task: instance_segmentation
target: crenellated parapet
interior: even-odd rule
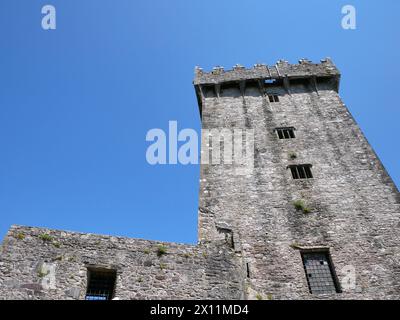
[[[306,59],[301,59],[298,64],[291,64],[284,60],[279,60],[275,65],[271,66],[263,64],[256,64],[251,68],[246,68],[243,66],[238,64],[234,66],[232,70],[225,71],[223,67],[219,66],[214,67],[211,72],[205,72],[199,67],[195,67],[195,72],[194,85],[204,85],[221,84],[227,82],[245,81],[246,80],[283,79],[285,78],[292,79],[318,77],[325,77],[340,78],[340,72],[329,58],[327,58],[316,64]]]
[[[260,94],[265,95],[267,86],[271,85],[284,87],[287,93],[291,94],[290,84],[302,82],[310,85],[310,88],[318,93],[318,84],[322,82],[330,84],[331,88],[337,92],[339,91],[340,77],[340,73],[330,58],[325,58],[319,63],[313,63],[307,59],[301,59],[298,64],[291,64],[285,60],[280,60],[273,66],[257,63],[251,68],[247,68],[237,63],[231,70],[225,71],[222,66],[216,66],[209,72],[205,72],[199,67],[195,67],[195,77],[193,82],[198,100],[200,115],[202,115],[202,111],[203,101],[207,92],[211,89],[215,97],[219,98],[222,88],[229,86],[236,86],[244,98],[248,86],[255,86],[260,90]]]

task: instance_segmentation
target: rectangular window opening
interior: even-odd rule
[[[111,300],[114,294],[116,279],[116,270],[96,269],[88,269],[88,282],[86,295],[84,300]]]
[[[312,165],[310,164],[304,164],[300,165],[293,165],[288,167],[290,168],[292,175],[293,179],[297,180],[298,179],[312,179],[313,177],[313,175],[311,169]]]
[[[310,293],[313,294],[332,294],[339,293],[340,290],[331,259],[328,250],[314,251],[305,251],[301,252],[302,259],[305,272]]]
[[[277,128],[275,129],[278,135],[279,139],[291,139],[295,138],[295,132],[294,134],[295,128],[293,127],[285,127],[283,128]]]
[[[276,94],[269,94],[268,96],[270,104],[271,103],[275,103],[279,102],[279,96]]]

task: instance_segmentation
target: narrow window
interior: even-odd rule
[[[279,102],[279,96],[276,94],[269,94],[268,96],[269,100],[271,103],[275,103]]]
[[[300,165],[293,165],[288,167],[290,168],[292,175],[293,179],[312,179],[313,177],[313,175],[311,169],[312,165],[308,164],[304,164]]]
[[[283,130],[285,140],[286,139],[290,139],[290,136],[288,131],[287,130]]]
[[[295,138],[295,132],[294,134],[295,128],[293,127],[284,127],[282,128],[276,128],[275,131],[277,132],[279,139],[291,139]]]
[[[248,278],[250,278],[250,270],[249,263],[246,263],[247,277]]]
[[[113,297],[115,287],[116,277],[116,273],[114,270],[96,269],[88,269],[88,283],[86,295],[84,300],[111,300]]]
[[[299,173],[300,179],[305,179],[307,178],[306,175],[304,166],[298,166],[297,168]]]
[[[309,290],[311,294],[330,294],[339,293],[340,291],[333,267],[333,265],[328,250],[324,250],[322,251],[305,251],[301,252],[303,264],[306,275]]]
[[[298,174],[297,166],[293,166],[291,167],[290,167],[293,179],[300,179],[299,172]]]
[[[304,165],[305,174],[308,179],[314,178],[313,177],[311,170],[311,166],[310,165],[306,165],[305,167]]]

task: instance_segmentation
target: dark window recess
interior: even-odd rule
[[[250,268],[249,263],[246,263],[247,277],[248,278],[250,278]]]
[[[270,102],[273,103],[279,102],[279,96],[275,94],[269,94],[268,97]]]
[[[116,279],[116,272],[111,270],[88,270],[88,285],[85,300],[111,300],[113,297]]]
[[[340,292],[339,287],[337,282],[332,264],[328,251],[322,251],[318,252],[302,252],[302,258],[305,272],[310,293],[315,294],[332,294]]]
[[[276,79],[265,79],[264,82],[265,85],[269,85],[274,84],[276,83]]]
[[[303,164],[305,165],[297,165],[289,166],[290,169],[292,174],[293,179],[312,179],[313,177],[313,175],[311,169],[312,165],[308,164]]]
[[[286,127],[284,128],[277,128],[275,129],[278,135],[279,139],[291,139],[295,138],[295,132],[294,134],[295,128],[293,127]]]

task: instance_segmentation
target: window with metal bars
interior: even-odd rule
[[[279,96],[276,94],[268,94],[269,102],[271,103],[275,103],[279,102]]]
[[[295,132],[294,134],[295,128],[293,127],[283,127],[281,128],[276,128],[275,130],[280,140],[281,139],[291,139],[295,138]]]
[[[334,271],[332,262],[328,250],[322,251],[307,251],[301,252],[303,264],[306,275],[308,286],[311,294],[330,294],[339,293],[340,290],[336,276]]]
[[[111,300],[113,297],[115,287],[116,277],[116,271],[112,270],[108,270],[100,269],[102,270],[92,269],[88,269],[88,283],[86,295],[84,300]]]
[[[313,175],[311,169],[312,165],[310,164],[304,164],[300,165],[292,165],[288,167],[290,168],[292,175],[293,179],[312,179],[313,177]]]

